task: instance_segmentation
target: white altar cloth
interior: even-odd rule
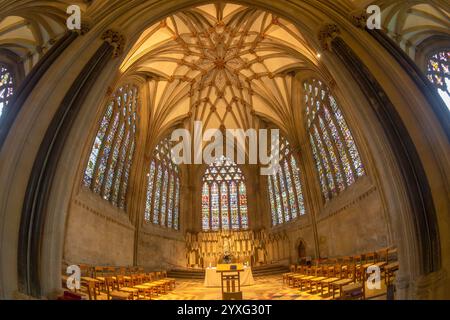
[[[204,286],[207,287],[221,287],[221,275],[218,271],[217,273],[215,266],[211,268],[206,268],[205,271],[205,275]],[[250,267],[244,267],[244,269],[240,274],[240,282],[241,286],[247,286],[255,284],[251,269]],[[234,271],[229,271],[232,272]]]

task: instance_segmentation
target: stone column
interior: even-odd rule
[[[304,198],[306,213],[309,218],[313,232],[315,253],[316,258],[320,257],[319,239],[317,227],[316,217],[321,208],[321,190],[317,183],[317,179],[316,170],[309,138],[304,117],[304,104],[302,84],[300,79],[301,75],[297,72],[293,78],[292,91],[292,105],[298,106],[298,111],[294,113],[296,125],[296,133],[298,144],[295,148],[294,153],[297,157],[296,161],[300,169],[302,181],[302,189]]]
[[[103,42],[86,64],[70,87],[49,125],[39,148],[28,183],[27,189],[24,200],[20,225],[18,256],[19,291],[32,296],[39,297],[43,294],[41,284],[42,244],[44,240],[44,228],[46,223],[47,207],[54,178],[65,143],[70,133],[73,124],[88,94],[112,56],[118,56],[122,49],[124,40],[122,36],[109,29],[102,37]]]

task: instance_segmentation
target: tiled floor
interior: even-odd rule
[[[255,278],[255,284],[251,286],[246,286],[241,288],[243,292],[243,298],[247,300],[328,300],[332,298],[326,296],[323,297],[318,294],[313,294],[299,291],[298,289],[291,288],[283,284],[281,275],[277,276],[271,276],[259,278]],[[167,300],[221,300],[221,288],[207,288],[203,286],[203,281],[199,280],[180,280],[177,281],[177,287],[172,291],[167,294],[157,297],[154,299]],[[380,296],[375,299],[385,299],[385,295],[378,296],[386,292],[384,286],[379,290],[374,291],[368,290],[366,295],[369,297]]]

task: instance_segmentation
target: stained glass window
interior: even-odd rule
[[[203,230],[208,231],[248,229],[248,223],[247,195],[244,175],[236,164],[222,155],[207,167],[203,177],[202,198],[202,226]]]
[[[179,212],[180,192],[179,167],[171,161],[171,151],[172,143],[169,137],[166,138],[161,140],[154,150],[147,175],[148,179],[147,183],[146,202],[144,217],[144,222],[178,230],[179,228]]]
[[[139,102],[138,91],[136,87],[131,85],[126,85],[118,88],[108,103],[104,114],[99,125],[84,174],[83,183],[92,190],[100,195],[106,200],[118,207],[124,209],[126,208],[126,196],[130,169],[133,161],[136,138],[136,129],[137,113]]]
[[[355,141],[340,109],[335,99],[331,94],[329,89],[322,81],[315,79],[310,79],[304,83],[305,100],[305,106],[306,116],[312,151],[315,162],[324,199],[327,201],[340,193],[355,182],[357,178],[365,175],[365,170],[360,157]]]
[[[430,55],[428,59],[427,74],[428,79],[435,85],[440,95],[446,104],[448,109],[450,110],[450,49],[446,49],[440,50]]]
[[[11,72],[6,65],[2,64],[0,64],[0,117],[1,117],[9,103],[13,94],[15,89],[14,86],[14,80],[13,76]]]
[[[280,166],[278,170],[274,175],[268,176],[268,187],[270,206],[271,210],[272,224],[274,226],[290,221],[297,218],[301,215],[305,214],[305,209],[302,188],[300,169],[298,168],[296,160],[289,143],[284,137],[280,137]]]

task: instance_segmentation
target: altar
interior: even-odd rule
[[[205,273],[204,286],[207,287],[221,287],[221,276],[220,272],[218,272],[216,267],[205,268]],[[243,267],[245,268],[241,271],[240,278],[240,285],[243,286],[249,286],[254,284],[255,282],[252,273],[251,267]],[[232,272],[231,269],[230,272]]]

